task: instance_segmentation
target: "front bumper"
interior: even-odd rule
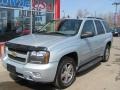
[[[48,64],[42,65],[38,64],[34,64],[26,63],[28,64],[23,64],[16,62],[15,62],[9,58],[7,57],[5,58],[4,58],[2,62],[3,62],[3,66],[7,69],[7,64],[14,66],[16,70],[16,73],[20,73],[18,75],[18,77],[23,78],[27,80],[33,81],[36,82],[41,82],[45,83],[49,82],[53,82],[56,74],[58,63],[59,62],[53,62]]]

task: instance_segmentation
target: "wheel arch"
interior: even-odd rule
[[[106,45],[106,46],[109,45],[111,47],[112,46],[112,42],[110,41],[108,41]]]
[[[59,62],[59,63],[63,60],[61,59],[65,57],[69,57],[73,59],[74,59],[74,61],[77,67],[78,63],[78,56],[77,52],[71,52],[69,53],[68,53],[62,56]]]

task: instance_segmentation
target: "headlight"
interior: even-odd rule
[[[48,64],[49,60],[50,53],[47,51],[32,51],[31,53],[30,51],[29,61],[30,63],[39,64]]]

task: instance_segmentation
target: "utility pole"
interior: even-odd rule
[[[96,11],[94,13],[96,18]]]
[[[115,7],[114,20],[114,26],[116,29],[117,25],[117,13],[118,7],[120,4],[120,2],[114,2],[112,5],[116,6]]]
[[[63,11],[63,18],[65,18],[65,11],[63,9],[62,13]]]
[[[30,18],[30,29],[32,35],[33,27],[33,12],[32,10],[33,6],[32,8],[33,2],[33,0],[29,0],[31,1],[30,10],[30,15],[31,13]]]

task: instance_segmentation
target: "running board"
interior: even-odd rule
[[[100,57],[95,59],[94,59],[88,63],[85,64],[79,67],[78,72],[81,72],[91,67],[101,61],[102,61],[102,57]]]

